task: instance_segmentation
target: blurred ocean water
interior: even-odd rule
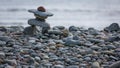
[[[116,22],[120,24],[120,0],[0,0],[0,25],[7,26],[13,25],[17,25],[28,26],[27,21],[28,19],[33,18],[35,16],[27,11],[29,9],[35,9],[39,6],[44,6],[48,11],[53,13],[54,15],[54,16],[47,19],[47,21],[51,26],[62,25],[68,27],[72,25],[78,26],[81,27],[94,27],[98,29],[101,29],[105,27],[114,22]]]

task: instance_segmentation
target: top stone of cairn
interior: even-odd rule
[[[53,14],[49,12],[47,12],[45,8],[41,6],[36,9],[31,9],[27,11],[35,14],[35,16],[47,18],[48,17],[53,16]]]

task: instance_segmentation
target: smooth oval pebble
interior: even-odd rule
[[[100,64],[97,62],[93,62],[91,68],[100,68]]]

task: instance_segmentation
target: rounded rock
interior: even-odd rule
[[[91,68],[100,68],[100,66],[99,62],[93,62]]]

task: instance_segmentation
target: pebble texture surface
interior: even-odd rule
[[[51,67],[56,68],[120,68],[120,29],[116,31],[117,30],[110,30],[111,25],[109,27],[109,31],[99,30],[92,28],[87,29],[78,27],[72,26],[68,29],[63,26],[56,26],[50,29],[47,34],[38,33],[31,36],[29,35],[24,35],[23,32],[24,31],[29,33],[30,32],[26,30],[25,31],[23,27],[0,27],[0,68],[53,68]]]

